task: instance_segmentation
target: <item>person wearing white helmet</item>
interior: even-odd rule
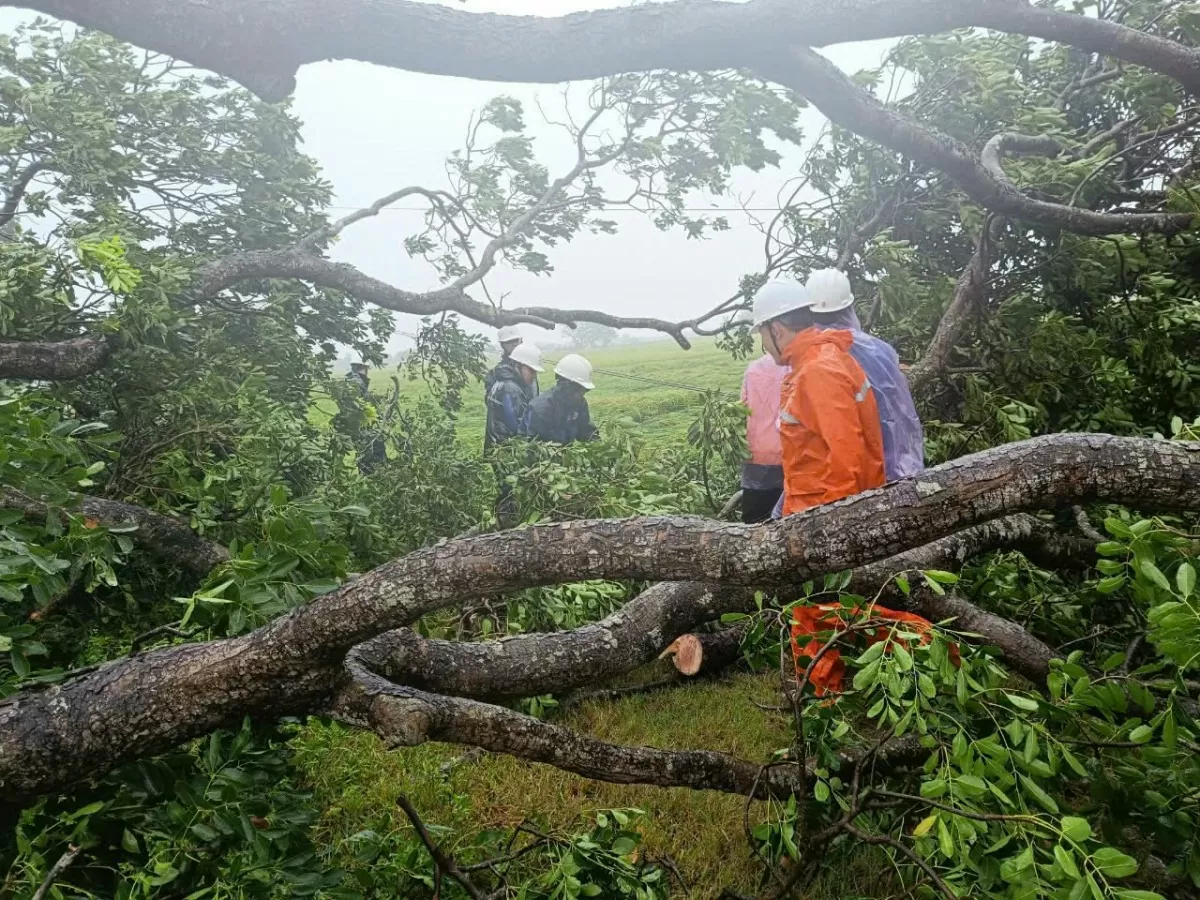
[[[555,368],[556,386],[531,401],[525,429],[528,436],[537,440],[562,444],[595,440],[598,433],[590,418],[590,412],[585,394],[595,388],[592,379],[592,366],[587,359],[577,354],[568,354],[561,359]]]
[[[494,378],[486,393],[486,419],[484,445],[485,455],[490,455],[498,487],[498,494],[495,508],[497,520],[501,528],[509,528],[517,524],[519,511],[508,480],[510,459],[503,454],[493,455],[494,448],[521,434],[530,401],[534,395],[531,388],[537,385],[537,374],[543,371],[542,353],[536,345],[523,341],[493,370]]]
[[[541,350],[531,342],[521,342],[493,371],[494,377],[485,397],[486,413],[485,440],[484,451],[520,433],[522,423],[533,395],[531,389],[537,382],[537,374],[543,371]]]
[[[523,343],[522,335],[516,326],[505,326],[498,330],[497,340],[501,348],[501,358],[497,366],[487,373],[484,379],[484,386],[485,402],[497,380],[506,374],[502,368],[508,361],[514,349]],[[540,392],[535,378],[527,387],[527,395],[530,400]]]
[[[923,428],[897,353],[890,344],[864,331],[854,310],[851,284],[844,273],[836,269],[824,269],[811,273],[806,285],[814,318],[819,328],[849,330],[853,336],[850,353],[863,369],[871,383],[880,415],[887,481],[895,481],[920,473],[924,468],[924,443]]]
[[[854,336],[847,330],[819,328],[813,311],[814,297],[808,288],[791,278],[766,284],[753,299],[753,320],[766,350],[776,363],[790,368],[782,388],[779,421],[783,477],[783,491],[779,512],[786,516],[882,485],[885,481],[880,421],[874,393],[862,367],[849,353]]]

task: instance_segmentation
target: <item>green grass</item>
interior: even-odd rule
[[[744,798],[725,794],[591,781],[547,766],[492,754],[456,766],[447,777],[439,770],[443,763],[462,755],[464,748],[433,743],[389,752],[376,737],[331,725],[310,725],[295,742],[300,766],[325,813],[317,837],[324,846],[347,846],[349,837],[365,829],[410,840],[410,824],[396,805],[397,794],[406,794],[428,824],[454,829],[444,840],[447,849],[464,848],[481,830],[509,829],[527,819],[552,832],[566,834],[587,830],[599,809],[638,807],[647,813],[638,826],[644,836],[643,852],[655,857],[670,856],[689,885],[691,900],[714,900],[725,886],[754,896],[762,867],[751,855],[743,827]],[[676,689],[605,702],[588,702],[567,710],[556,722],[614,743],[724,751],[745,759],[764,761],[791,741],[786,717],[754,706],[778,704],[778,675],[740,675],[720,682],[695,682]],[[865,847],[831,865],[804,897],[811,900],[898,896],[886,858]],[[748,808],[752,826],[765,816],[765,804],[755,802]],[[335,861],[352,872],[357,865],[349,853]]]
[[[692,349],[685,351],[672,340],[602,349],[585,349],[583,353],[599,371],[594,376],[595,390],[589,393],[588,400],[593,417],[600,425],[628,418],[639,426],[650,443],[683,439],[695,416],[701,394],[663,383],[670,382],[704,388],[738,392],[746,363],[734,359],[707,338],[694,341]],[[467,390],[458,428],[459,438],[471,446],[482,446],[484,424],[482,383]],[[382,396],[391,389],[392,370],[374,370],[371,374],[372,391]],[[402,397],[415,397],[429,390],[421,381],[402,381]],[[540,379],[541,390],[548,390],[554,383],[553,366],[548,364]],[[331,404],[326,401],[316,404],[328,414]],[[658,383],[649,383],[620,376],[633,376]],[[556,360],[562,354],[549,354]]]

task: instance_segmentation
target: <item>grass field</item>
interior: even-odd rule
[[[582,351],[598,370],[593,379],[597,389],[587,395],[593,418],[600,424],[627,418],[644,427],[648,440],[682,439],[694,418],[701,394],[668,383],[682,384],[702,388],[738,391],[745,365],[716,347],[711,340],[696,340],[691,350],[684,351],[673,340]],[[466,394],[459,427],[460,439],[472,445],[482,445],[484,423],[482,385]],[[391,371],[377,370],[372,373],[372,391],[384,395],[391,387]],[[421,381],[402,381],[402,396],[414,396],[428,389]],[[554,383],[553,366],[549,363],[540,378],[541,390],[548,390]],[[557,360],[560,354],[548,354],[549,359]]]

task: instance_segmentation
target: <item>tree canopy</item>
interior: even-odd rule
[[[1197,7],[1163,0],[891,0],[676,2],[543,18],[499,16],[408,0],[159,2],[32,0],[24,5],[85,28],[38,21],[0,42],[0,652],[0,818],[5,896],[389,896],[378,845],[366,863],[323,843],[294,755],[317,719],[372,731],[392,748],[444,741],[553,766],[593,779],[745,796],[746,842],[762,863],[761,897],[794,896],[849,854],[879,848],[912,895],[1153,899],[1200,888],[1196,568],[1200,475],[1200,292],[1196,271]],[[827,266],[849,272],[864,323],[899,348],[926,421],[929,471],[879,490],[761,527],[720,522],[741,459],[744,410],[716,390],[700,396],[687,438],[659,446],[619,419],[593,447],[504,448],[526,527],[495,531],[493,468],[459,437],[465,397],[485,370],[485,345],[463,322],[576,328],[581,343],[623,328],[654,328],[687,349],[699,336],[744,358],[753,337],[730,319],[768,278]],[[540,161],[521,103],[501,95],[476,114],[442,184],[401,186],[340,220],[286,103],[298,65],[333,58],[510,82],[589,79],[586,118],[566,118],[575,158],[560,172]],[[605,210],[628,206],[690,239],[735,223],[691,212],[690,197],[727,192],[738,168],[783,168],[779,213],[759,222],[764,254],[681,321],[512,305],[487,284],[499,266],[552,275],[554,248],[584,233],[617,229]],[[699,678],[730,666],[781,672],[791,737],[771,758],[607,741],[555,721],[555,703],[644,667],[666,652]],[[412,877],[413,896],[662,897],[681,887],[666,861],[639,858],[631,815],[621,810],[578,838],[525,830],[450,851],[402,797],[429,890]],[[337,237],[403,199],[427,209],[404,250],[427,263],[432,289],[388,284],[329,256]],[[821,602],[841,610],[817,657],[841,646],[851,690],[827,703],[788,654],[791,610]],[[384,392],[368,400],[332,371],[341,347],[379,364],[399,312],[423,317],[415,348]],[[879,69],[845,75],[813,48],[876,37],[899,37]],[[919,635],[875,615],[880,602],[937,623]],[[798,111],[809,103],[829,119],[819,136],[800,133]],[[387,448],[374,470],[354,465],[367,437]]]

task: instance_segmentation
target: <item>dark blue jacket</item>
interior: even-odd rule
[[[590,441],[598,438],[598,433],[590,418],[590,414],[583,387],[564,379],[559,379],[553,388],[537,397],[530,403],[524,430],[528,436],[541,441],[566,444],[578,441]]]
[[[530,399],[536,388],[536,378],[532,386],[525,384],[516,364],[506,358],[489,373],[485,382],[486,392],[485,399],[486,411],[485,450],[521,433],[522,424],[527,414]]]

